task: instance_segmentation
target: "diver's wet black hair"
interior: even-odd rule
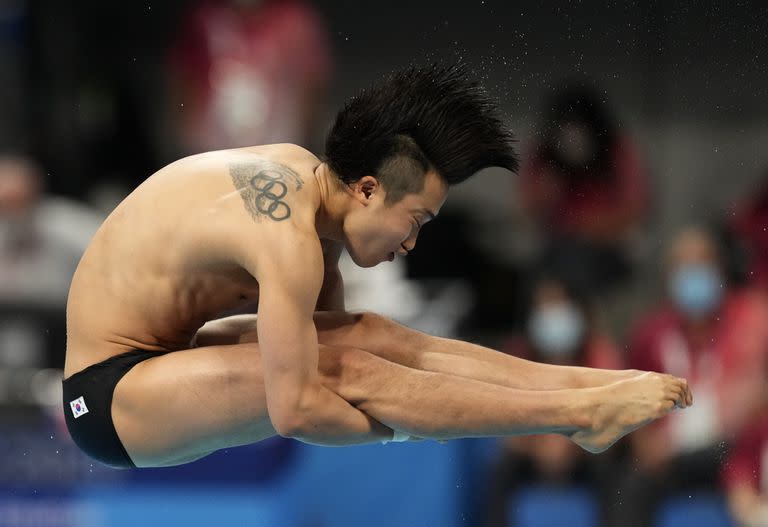
[[[338,114],[326,140],[324,160],[344,183],[350,184],[367,175],[377,176],[387,192],[387,202],[397,201],[406,194],[420,191],[423,187],[425,174],[432,167],[449,186],[462,182],[480,170],[492,166],[504,167],[516,173],[519,164],[514,148],[514,137],[497,116],[497,107],[480,84],[468,78],[465,67],[461,65],[431,65],[424,67],[412,67],[392,74],[348,101]]]

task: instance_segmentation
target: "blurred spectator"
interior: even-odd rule
[[[607,289],[628,278],[631,271],[626,245],[634,228],[639,225],[647,208],[647,175],[634,145],[619,126],[601,93],[584,82],[565,85],[548,104],[548,111],[540,133],[540,141],[525,160],[520,176],[521,205],[544,237],[543,250],[536,263],[536,269],[544,266],[568,278],[589,292]]]
[[[667,299],[639,321],[630,340],[629,351],[629,367],[662,372],[687,378],[693,392],[694,404],[683,412],[674,414],[641,429],[629,436],[633,461],[617,485],[621,498],[612,509],[616,512],[615,525],[650,525],[661,496],[694,489],[717,490],[718,473],[728,444],[761,405],[765,371],[764,364],[766,346],[767,314],[764,300],[752,290],[737,290],[725,283],[718,249],[708,232],[692,228],[680,232],[671,246],[666,264]]]
[[[763,411],[746,427],[734,445],[723,471],[723,483],[726,490],[729,507],[734,518],[740,527],[768,527],[768,407],[763,407]]]
[[[170,53],[169,66],[172,111],[177,120],[176,133],[184,153],[280,142],[292,142],[309,147],[323,112],[331,65],[329,46],[322,21],[308,4],[300,0],[212,0],[195,3],[182,25]]]
[[[78,261],[90,239],[103,219],[78,203],[45,194],[42,174],[34,162],[21,157],[6,156],[0,158],[0,368],[61,366],[57,357],[63,357],[64,335],[64,310],[70,282]],[[57,340],[56,347],[46,356],[51,339]]]
[[[529,299],[524,333],[508,340],[502,351],[526,359],[555,364],[615,369],[623,368],[621,355],[609,336],[599,328],[592,309],[584,294],[560,279],[547,276],[536,281]],[[494,526],[510,525],[510,519],[505,517],[506,503],[517,487],[529,484],[587,486],[601,494],[604,486],[604,466],[616,451],[597,457],[589,455],[562,435],[550,435],[512,437],[504,439],[501,459],[498,461],[491,485],[490,524]]]

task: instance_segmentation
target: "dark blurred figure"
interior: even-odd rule
[[[63,366],[64,310],[70,282],[78,261],[91,237],[100,225],[101,218],[84,206],[72,201],[47,195],[44,191],[44,180],[39,168],[32,160],[16,156],[0,156],[0,368]]]
[[[331,66],[329,45],[324,25],[310,5],[300,0],[211,0],[196,3],[187,14],[172,47],[169,58],[170,104],[179,149],[184,154],[251,145],[290,142],[305,146],[311,146],[324,113]]]
[[[537,279],[531,290],[525,317],[526,326],[523,332],[510,338],[501,350],[524,359],[561,365],[614,369],[623,368],[621,354],[609,336],[601,330],[588,300],[578,289],[551,275],[546,275]],[[551,434],[539,436],[511,437],[503,440],[502,456],[498,461],[491,481],[490,526],[510,526],[512,520],[506,517],[506,504],[517,488],[532,484],[560,487],[565,485],[593,488],[597,496],[604,491],[605,466],[616,453],[615,449],[600,456],[590,456],[562,435]]]
[[[666,263],[667,298],[637,322],[629,344],[629,367],[662,372],[687,378],[694,396],[694,404],[684,412],[673,414],[629,435],[632,461],[616,486],[621,496],[612,506],[615,526],[650,526],[661,499],[672,494],[694,490],[717,491],[720,471],[729,444],[762,403],[765,371],[762,367],[768,342],[768,312],[763,298],[753,290],[730,287],[725,278],[718,247],[709,232],[691,228],[681,231],[671,245]]]
[[[745,199],[736,205],[727,227],[735,237],[746,254],[746,270],[747,280],[768,292],[768,169],[762,183],[756,190]]]
[[[418,281],[423,287],[427,298],[440,301],[440,291],[446,292],[450,284],[465,284],[472,298],[467,298],[460,317],[457,332],[459,336],[497,349],[501,343],[500,339],[509,332],[510,312],[515,320],[520,317],[523,302],[519,293],[523,277],[521,271],[505,262],[498,262],[477,240],[477,227],[468,211],[444,208],[440,215],[440,220],[420,233],[418,246],[405,260],[409,278]],[[425,315],[432,319],[435,310]],[[447,314],[447,319],[454,318]],[[431,333],[436,330],[426,330]]]
[[[6,0],[0,3],[0,62],[3,68],[3,80],[0,84],[0,115],[4,116],[0,122],[0,144],[4,148],[23,148],[28,145],[27,129],[25,125],[26,110],[25,105],[27,101],[26,95],[25,48],[25,26],[28,22],[28,13],[24,2],[20,0]]]
[[[648,202],[647,175],[634,145],[622,130],[605,101],[602,93],[585,81],[570,83],[561,89],[548,104],[538,143],[530,153],[521,170],[520,187],[522,206],[544,236],[543,250],[536,262],[536,269],[551,269],[592,293],[607,290],[629,278],[631,269],[626,247],[631,234],[644,217]]]

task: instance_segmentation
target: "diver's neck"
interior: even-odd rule
[[[315,220],[316,228],[319,238],[337,241],[344,241],[343,228],[349,197],[344,193],[339,180],[326,163],[322,163],[314,169],[314,176],[318,186],[319,194],[319,203],[316,211]]]

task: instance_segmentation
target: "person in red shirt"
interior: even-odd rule
[[[729,507],[734,518],[741,527],[759,527],[768,525],[768,406],[764,406],[762,410],[744,430],[734,445],[722,471],[722,482],[726,490]]]
[[[545,275],[535,280],[525,311],[525,329],[521,334],[513,335],[501,346],[501,351],[517,357],[545,363],[569,366],[581,366],[606,369],[620,369],[624,367],[622,355],[610,336],[600,326],[586,295],[577,288],[557,276]],[[603,468],[612,456],[593,457],[584,455],[562,435],[549,434],[533,437],[512,437],[504,439],[501,456],[497,461],[492,475],[489,526],[509,526],[511,519],[506,516],[507,497],[517,488],[527,484],[588,485],[601,492],[604,487]]]
[[[169,54],[168,70],[172,112],[175,117],[179,146],[186,154],[247,145],[292,142],[307,146],[313,141],[324,112],[324,102],[330,77],[331,61],[328,38],[322,20],[308,4],[300,0],[273,0],[261,2],[242,0],[208,0],[197,3],[190,11],[175,39]]]
[[[546,266],[590,291],[611,287],[629,276],[630,268],[625,247],[633,230],[643,218],[648,202],[647,176],[638,152],[629,137],[621,131],[601,92],[586,82],[565,85],[548,104],[548,114],[540,132],[540,141],[532,149],[524,163],[520,175],[520,192],[521,206],[545,238],[543,250],[536,267]]]
[[[651,525],[657,504],[664,495],[703,486],[710,490],[717,489],[718,474],[727,446],[760,404],[764,376],[762,367],[767,343],[765,321],[768,315],[763,297],[751,289],[738,290],[726,284],[717,247],[712,237],[703,230],[691,228],[679,233],[672,244],[666,264],[667,298],[638,322],[631,336],[628,350],[629,367],[687,376],[695,390],[696,400],[690,413],[674,413],[629,437],[633,461],[619,486],[622,498],[615,507],[617,525]]]

